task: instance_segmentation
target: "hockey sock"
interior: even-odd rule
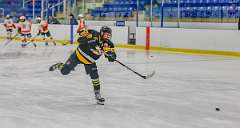
[[[92,79],[92,83],[94,88],[94,90],[100,90],[100,82],[98,78],[96,79]]]

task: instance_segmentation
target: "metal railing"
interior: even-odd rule
[[[0,8],[0,22],[3,22],[4,18],[4,9],[2,8]]]

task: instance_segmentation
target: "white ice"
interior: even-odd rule
[[[48,69],[50,65],[58,62],[64,62],[76,46],[52,46],[46,47],[41,43],[37,43],[38,47],[34,48],[31,44],[25,48],[21,48],[19,42],[11,42],[7,45],[3,45],[5,41],[1,41],[0,46],[0,128],[240,128],[240,59],[233,57],[209,56],[155,52],[147,52],[135,50],[117,49],[118,59],[135,70],[143,74],[147,74],[154,70],[157,72],[152,78],[146,80],[141,78],[117,63],[110,63],[103,57],[97,62],[101,83],[101,88],[102,94],[106,101],[104,106],[96,105],[90,78],[86,75],[83,65],[79,65],[74,72],[66,76],[61,75],[59,71],[49,72]],[[215,110],[216,106],[220,111]]]

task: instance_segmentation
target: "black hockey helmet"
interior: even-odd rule
[[[102,38],[104,33],[108,33],[110,37],[108,38],[111,38],[112,33],[112,29],[110,27],[106,26],[102,26],[100,30],[100,34]]]

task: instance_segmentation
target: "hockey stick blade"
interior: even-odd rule
[[[4,44],[5,46],[12,42],[18,35],[17,33],[15,36],[11,37],[11,39],[8,39]]]
[[[22,44],[22,47],[26,47],[27,46],[31,43],[32,43],[35,48],[37,47],[36,43],[32,42],[28,42],[26,44]]]
[[[151,74],[144,76],[141,78],[147,79],[153,77],[155,75],[155,71],[154,70]]]
[[[7,40],[4,44],[5,46],[9,44],[9,43],[13,41],[11,40]]]
[[[118,60],[115,60],[115,62],[116,62],[123,66],[137,75],[144,79],[147,79],[151,77],[155,74],[155,71],[148,75],[146,75],[146,76],[139,73],[126,65]]]

